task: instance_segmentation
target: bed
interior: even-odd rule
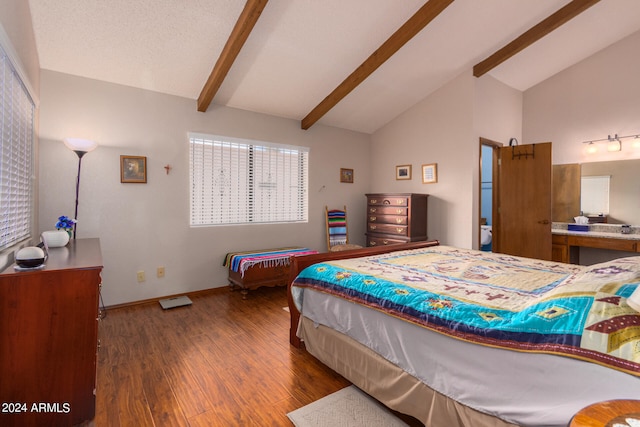
[[[388,407],[414,417],[428,426],[502,427],[507,426],[566,426],[579,410],[598,401],[640,398],[640,315],[625,303],[640,282],[640,257],[631,257],[587,267],[442,246],[436,241],[298,257],[292,261],[289,306],[291,314],[290,342],[295,346],[303,345],[311,354]]]

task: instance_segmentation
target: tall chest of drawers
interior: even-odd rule
[[[427,194],[403,193],[379,193],[375,194],[366,194],[367,200],[367,246],[377,246],[427,240]]]

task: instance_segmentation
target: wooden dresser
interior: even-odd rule
[[[0,406],[0,426],[71,426],[93,419],[95,414],[96,365],[98,342],[99,295],[101,283],[102,257],[98,239],[78,239],[69,243],[66,247],[50,249],[45,268],[41,270],[16,271],[12,265],[0,274]]]
[[[377,246],[427,240],[427,194],[403,193],[379,193],[366,195],[367,199],[367,246]]]

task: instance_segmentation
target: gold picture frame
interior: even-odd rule
[[[120,155],[121,183],[147,183],[147,158],[144,156],[138,156]]]
[[[353,183],[354,181],[354,173],[353,169],[344,168],[340,168],[340,182],[343,183]]]
[[[412,166],[410,165],[399,165],[397,166],[396,167],[396,180],[411,180],[412,178]]]
[[[436,183],[438,182],[437,173],[437,163],[430,164],[422,164],[422,184]]]

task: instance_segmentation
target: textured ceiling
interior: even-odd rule
[[[245,0],[29,0],[41,68],[194,99],[194,112],[197,99],[244,6]],[[304,117],[424,4],[422,0],[270,0],[213,101],[217,104],[299,120]],[[373,132],[458,75],[466,71],[569,2],[565,0],[455,0],[447,9],[321,119],[318,123],[369,133]],[[562,27],[534,44],[490,72],[492,76],[517,89],[524,90],[640,29],[640,0],[602,0]]]

